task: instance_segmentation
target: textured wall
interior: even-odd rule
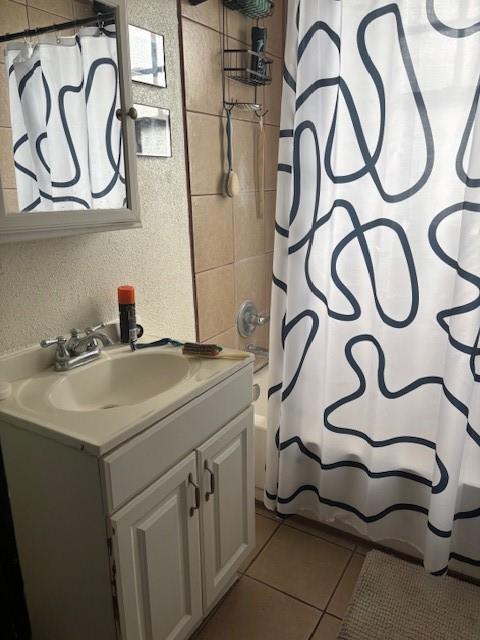
[[[0,245],[0,353],[33,344],[43,337],[60,335],[75,326],[82,328],[99,320],[109,320],[117,317],[116,286],[123,283],[131,283],[137,287],[137,309],[145,326],[149,331],[190,339],[195,337],[187,200],[176,0],[129,0],[129,18],[131,23],[165,35],[168,89],[164,89],[134,84],[134,101],[171,109],[173,157],[169,159],[157,158],[138,158],[138,172],[143,228],[138,230],[112,232],[34,242]]]

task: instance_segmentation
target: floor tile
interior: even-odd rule
[[[283,519],[279,518],[274,512],[266,508],[264,504],[256,500],[255,505],[255,509],[256,513],[265,517],[267,517],[274,520],[278,522],[283,522]]]
[[[355,553],[352,557],[350,562],[328,606],[328,612],[340,618],[344,617],[346,610],[356,584],[362,566],[365,559],[364,556]]]
[[[305,602],[321,609],[325,608],[351,556],[351,552],[337,545],[332,544],[320,538],[302,532],[290,527],[280,526],[257,558],[248,569],[247,574],[279,589]]]
[[[341,621],[328,614],[325,614],[322,618],[320,623],[315,632],[311,640],[336,640],[341,625]]]
[[[250,578],[243,576],[227,596],[221,605],[200,631],[196,639],[201,640],[308,640],[321,615],[318,611]]]
[[[280,524],[269,518],[265,517],[262,515],[256,514],[255,524],[256,540],[256,546],[254,550],[240,567],[240,571],[242,572],[246,571],[248,567],[261,550],[265,544]]]
[[[319,522],[298,516],[294,516],[285,521],[285,524],[292,527],[322,538],[328,541],[342,546],[351,550],[355,549],[356,541],[350,536],[325,525]]]

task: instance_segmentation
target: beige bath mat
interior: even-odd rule
[[[344,621],[339,632],[338,640],[480,640],[480,587],[448,576],[434,577],[426,573],[423,568],[375,550],[368,553],[362,569]]]

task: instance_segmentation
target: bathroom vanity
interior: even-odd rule
[[[239,566],[254,547],[254,465],[252,391],[253,356],[240,360],[187,358],[177,349],[149,349],[133,353],[121,346],[106,350],[97,361],[62,374],[44,366],[45,355],[32,350],[15,361],[15,356],[3,357],[4,370],[12,371],[11,397],[0,402],[0,434],[19,555],[34,640],[167,640],[186,639],[235,580]],[[33,372],[29,377],[14,379],[28,363]]]

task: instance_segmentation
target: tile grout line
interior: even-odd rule
[[[333,590],[331,595],[326,604],[325,609],[322,615],[312,633],[307,640],[311,640],[319,627],[321,622],[326,614],[331,615],[342,622],[344,621],[328,611],[328,607],[336,592],[347,570],[350,565],[356,550],[353,550],[339,578]]]
[[[243,576],[255,581],[274,590],[279,593],[281,593],[287,597],[296,601],[315,610],[323,615],[326,611],[310,603],[305,601],[300,598],[278,588],[258,578],[248,574],[243,574]]]
[[[221,36],[226,35],[228,39],[235,41],[237,43],[245,45],[248,47],[252,44],[245,41],[235,37],[228,33],[228,24],[227,27],[227,33],[224,34],[222,28],[220,24],[218,30],[210,25],[195,19],[187,15],[182,13],[181,15],[181,19],[205,28],[212,31]],[[265,52],[267,56],[271,56],[281,62],[282,60],[282,54],[274,53],[268,50]],[[18,2],[18,0],[14,0],[12,1]],[[254,26],[253,24],[250,26]]]
[[[353,549],[352,549],[341,544],[328,539],[320,535],[315,534],[296,527],[290,524],[286,520],[286,526],[311,536],[322,539],[324,541],[334,545],[351,552],[354,553],[356,552],[356,546],[355,542]]]
[[[340,575],[338,580],[323,610],[301,599],[261,580],[248,575],[248,576],[288,596],[316,609],[317,610],[322,611],[322,615],[318,622],[318,623],[313,632],[314,634],[317,627],[323,617],[323,615],[327,613],[340,620],[342,620],[336,616],[328,612],[328,607],[332,600],[346,572],[352,561],[355,554],[356,544],[353,549],[348,549],[332,542],[330,543],[347,551],[350,551],[350,555],[344,568]],[[311,536],[318,538],[315,534],[308,533],[290,526],[296,530]],[[271,540],[280,527],[277,528],[270,538],[269,541]],[[289,526],[284,520],[285,526]],[[265,547],[267,545],[263,545],[262,552]],[[321,538],[324,541],[331,542],[322,538]],[[252,563],[247,568],[248,571]]]
[[[258,558],[260,554],[265,548],[270,541],[278,530],[281,525],[279,523],[278,525],[275,529],[270,535],[259,550],[258,551],[252,558],[248,565],[247,566],[244,570],[239,572],[243,575],[245,575],[247,570],[248,570],[254,561]],[[260,515],[258,516],[263,517],[268,520],[270,519],[266,517],[256,513],[255,515]]]
[[[308,638],[307,640],[312,640],[312,639],[314,636],[319,627],[321,622],[324,618],[326,614],[326,611],[324,611],[321,616]]]
[[[226,120],[226,116],[221,113],[213,113],[199,110],[195,109],[187,108],[185,113],[190,114],[199,115]],[[234,120],[245,123],[250,124],[258,125],[257,120],[251,120],[234,116],[232,116],[232,120]],[[264,126],[273,128],[280,129],[280,123],[277,124],[273,122],[264,122]]]
[[[355,553],[354,549],[351,553],[350,557],[344,568],[340,577],[334,589],[333,590],[331,595],[326,605],[325,612],[328,613],[328,608],[340,584],[348,569],[352,562]]]

